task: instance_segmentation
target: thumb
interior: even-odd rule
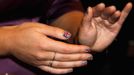
[[[83,20],[83,25],[89,25],[90,22],[93,16],[93,9],[90,7],[88,7],[87,12],[84,17]]]
[[[66,40],[70,38],[71,37],[71,33],[60,28],[46,25],[45,24],[41,24],[42,28],[41,32],[46,35],[52,37],[63,40]]]

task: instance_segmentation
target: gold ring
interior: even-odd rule
[[[51,68],[53,65],[53,61],[54,61],[56,56],[56,52],[54,52],[54,55],[51,62],[49,64]]]

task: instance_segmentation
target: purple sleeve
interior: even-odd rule
[[[54,0],[54,1],[49,10],[46,14],[46,17],[50,22],[54,20],[60,16],[68,12],[76,10],[79,11],[83,11],[83,8],[81,4],[80,0]],[[42,16],[41,20],[42,22],[44,18]]]
[[[0,22],[0,26],[7,26],[18,25],[25,22],[38,22],[39,21],[39,17],[34,17],[36,18],[27,19],[23,19],[13,20],[5,22]]]

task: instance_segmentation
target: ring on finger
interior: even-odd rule
[[[51,60],[49,64],[51,68],[53,66],[53,62],[54,62],[56,56],[56,52],[55,51],[52,59],[52,62]]]

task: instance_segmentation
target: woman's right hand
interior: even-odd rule
[[[71,36],[71,34],[59,28],[54,27],[39,23],[31,22],[27,22],[25,23],[20,24],[22,25],[0,27],[0,32],[1,36],[0,39],[1,49],[5,50],[5,54],[10,54],[14,56],[20,60],[31,65],[39,68],[45,71],[56,74],[64,74],[70,72],[72,72],[74,67],[78,67],[83,66],[87,64],[87,60],[92,60],[92,55],[88,53],[90,50],[88,46],[81,45],[77,45],[69,44],[59,41],[49,38],[52,37],[62,40],[66,40],[70,38]],[[50,64],[51,62],[53,62],[51,67]],[[55,55],[55,57],[54,61],[52,61],[54,57]],[[56,52],[56,56],[55,54]]]

